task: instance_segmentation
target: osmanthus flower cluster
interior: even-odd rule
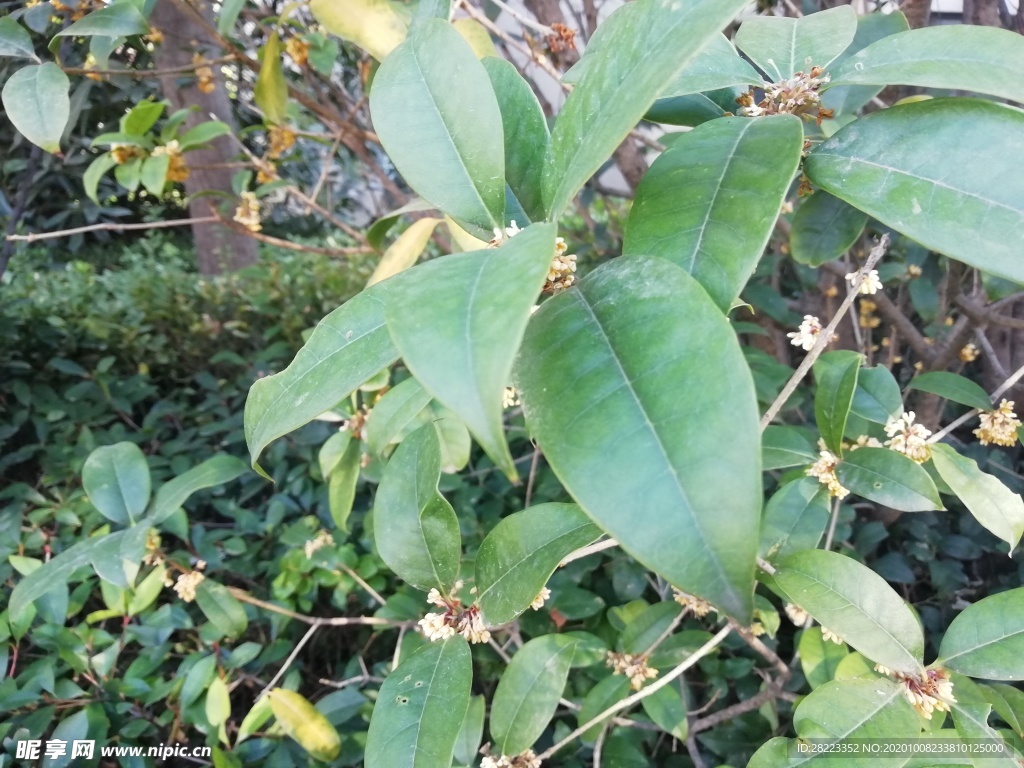
[[[872,269],[865,274],[862,282],[857,292],[865,295],[872,295],[883,289],[883,285],[879,277],[879,273],[876,269]],[[861,272],[856,271],[845,275],[845,279],[853,285]]]
[[[891,438],[884,444],[892,450],[905,455],[917,463],[922,463],[928,461],[931,455],[927,440],[932,432],[920,424],[915,424],[915,412],[903,412],[899,418],[890,418],[884,428],[885,432]]]
[[[567,246],[563,237],[556,237],[555,251],[543,289],[544,293],[558,294],[572,286],[575,282],[575,274],[577,270],[577,256],[573,254],[566,254]],[[493,229],[494,237],[487,245],[492,248],[500,247],[507,240],[518,234],[522,231],[515,220],[511,220],[510,227]]]
[[[879,673],[895,678],[903,687],[904,694],[916,711],[926,719],[931,720],[933,712],[950,712],[950,705],[958,703],[953,693],[953,684],[950,679],[950,671],[939,668],[926,669],[921,675],[910,675],[890,669],[877,663],[874,668]]]
[[[606,660],[606,665],[613,670],[613,675],[622,675],[629,679],[631,688],[638,692],[648,680],[654,679],[660,674],[658,670],[648,665],[646,654],[632,654],[609,651]]]
[[[542,763],[533,750],[528,749],[517,755],[511,757],[503,755],[497,756],[486,755],[481,759],[480,768],[540,768]]]
[[[464,607],[461,601],[456,595],[464,584],[460,581],[455,584],[451,595],[443,595],[435,588],[428,593],[427,602],[444,610],[439,613],[429,613],[418,622],[425,636],[431,641],[444,640],[457,634],[461,635],[471,643],[487,643],[491,636],[484,623],[478,607],[474,605]]]
[[[173,584],[173,588],[180,599],[184,602],[191,602],[195,600],[198,586],[205,580],[205,575],[200,572],[206,568],[206,561],[200,560],[195,564],[195,570],[181,574]],[[169,577],[165,581],[165,586],[170,586]]]
[[[851,492],[840,483],[835,472],[840,459],[828,450],[820,450],[819,458],[812,466],[807,469],[806,474],[817,479],[822,484],[826,486],[833,497],[843,499]]]
[[[753,117],[781,114],[792,114],[821,124],[822,120],[833,117],[833,111],[821,106],[820,88],[831,80],[821,67],[812,65],[808,58],[805,65],[808,71],[796,72],[792,77],[764,86],[764,98],[757,103],[754,87],[736,99],[741,108],[739,112],[742,116]]]
[[[1016,444],[1017,438],[1017,431],[1021,424],[1014,411],[1014,402],[1003,399],[998,408],[992,411],[984,412],[979,416],[980,427],[973,432],[983,446],[991,444],[1010,447]]]

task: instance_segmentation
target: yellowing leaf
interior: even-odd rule
[[[343,39],[354,43],[378,60],[382,60],[405,39],[408,27],[408,20],[397,4],[387,0],[311,0],[310,9],[317,20],[333,34]]]
[[[424,251],[435,228],[443,220],[435,218],[423,218],[412,223],[383,254],[381,260],[368,281],[367,287],[388,278],[414,265]]]
[[[469,18],[461,18],[453,21],[452,25],[469,44],[475,54],[481,59],[490,56],[498,56],[497,50],[487,30],[476,20]]]
[[[282,689],[274,689],[267,694],[274,715],[286,734],[294,740],[314,758],[324,761],[334,760],[340,753],[341,745],[340,738],[337,732],[324,715],[317,710],[311,703],[298,693]]]
[[[267,123],[279,124],[284,122],[288,98],[287,85],[282,67],[282,54],[279,37],[275,32],[268,39],[263,52],[263,58],[254,93],[257,104],[263,112]]]

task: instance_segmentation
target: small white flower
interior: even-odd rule
[[[872,269],[865,275],[858,292],[867,295],[874,294],[883,289],[883,286],[876,269]],[[845,275],[846,280],[853,284],[859,276],[860,272],[856,271]]]
[[[307,541],[304,546],[304,551],[307,559],[312,558],[313,554],[325,546],[334,544],[333,536],[326,531],[321,530],[314,539]]]
[[[513,387],[510,386],[505,388],[503,396],[503,408],[511,408],[520,404],[520,401],[517,390]]]
[[[546,600],[550,598],[551,592],[547,587],[544,587],[533,601],[530,607],[534,610],[540,610],[543,606]]]
[[[903,454],[917,463],[922,463],[928,460],[931,454],[927,441],[932,432],[920,424],[915,424],[915,412],[904,412],[898,419],[890,417],[884,428],[886,433],[891,439],[884,444],[892,450]]]
[[[427,597],[427,602],[438,607],[447,609],[448,605],[447,603],[439,591],[435,588],[431,588]]]
[[[844,642],[840,636],[833,631],[823,626],[821,628],[823,640],[832,642],[841,646]]]
[[[802,627],[807,621],[810,615],[801,607],[792,603],[787,603],[784,608],[786,615],[795,626]]]
[[[443,640],[456,634],[455,628],[448,623],[446,619],[446,615],[442,613],[428,613],[425,617],[418,622],[428,640],[432,641]]]
[[[182,601],[187,602],[192,602],[196,597],[196,592],[197,588],[205,579],[204,575],[198,571],[192,571],[192,572],[180,575],[174,585],[174,590]]]
[[[815,477],[819,482],[827,487],[833,497],[842,499],[849,495],[849,490],[842,486],[834,472],[840,460],[828,450],[821,450],[819,459],[806,471],[807,476]]]
[[[822,331],[823,327],[818,319],[812,315],[805,315],[797,331],[786,334],[791,340],[791,344],[802,348],[806,351],[812,350],[817,342],[818,338]]]

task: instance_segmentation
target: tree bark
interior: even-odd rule
[[[902,7],[904,13],[911,29],[923,28],[929,26],[932,0],[906,0]]]
[[[963,23],[967,24],[1002,27],[1002,21],[1000,17],[999,0],[963,0]]]
[[[158,0],[150,17],[151,24],[163,33],[165,39],[157,48],[154,55],[157,68],[163,70],[191,66],[194,53],[201,53],[209,59],[220,55],[220,48],[209,32],[196,18],[195,13],[203,13],[207,19],[212,19],[212,10],[206,0],[197,0],[193,9],[186,8],[182,0]],[[214,191],[232,193],[232,168],[218,166],[229,161],[236,153],[232,137],[227,136],[216,139],[207,149],[191,151],[185,157],[192,171],[183,186],[190,199],[190,215],[195,218],[206,218],[214,213],[213,197],[195,197],[199,192]],[[242,268],[258,261],[257,243],[254,239],[217,223],[204,223],[192,225],[197,264],[201,274],[217,274]],[[195,106],[185,123],[186,128],[210,120],[211,113],[237,131],[231,102],[218,69],[214,67],[215,89],[210,93],[204,93],[197,87],[195,78],[164,75],[159,78],[162,91],[172,110]]]

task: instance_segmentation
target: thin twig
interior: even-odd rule
[[[529,507],[532,499],[536,476],[538,468],[540,453],[540,448],[535,448],[531,462],[525,493],[524,508]]]
[[[295,646],[279,670],[269,682],[256,697],[256,702],[267,694],[284,675],[302,649],[321,626],[315,624],[310,626],[305,634]]]
[[[853,303],[859,292],[860,287],[869,272],[886,253],[890,240],[889,236],[886,232],[880,239],[878,243],[871,251],[863,267],[859,270],[846,298],[828,325],[819,335],[814,347],[810,350],[778,396],[770,406],[760,421],[760,427],[762,431],[769,425],[794,392],[811,368],[816,359],[822,354],[830,343],[837,327]]]
[[[488,0],[500,9],[508,14],[514,19],[524,26],[532,29],[544,35],[552,35],[556,34],[552,28],[527,17],[521,14],[502,0]]]
[[[566,556],[559,564],[560,568],[574,561],[619,545],[616,539],[607,539],[579,549]]]
[[[235,587],[228,587],[229,593],[237,599],[241,601],[272,612],[280,614],[312,626],[377,626],[395,628],[412,626],[415,622],[367,616],[355,617],[313,617],[255,598],[245,591]]]
[[[609,707],[579,727],[563,739],[537,757],[542,761],[547,760],[560,749],[570,744],[585,732],[618,712],[625,710],[656,692],[681,676],[684,672],[710,653],[731,633],[733,628],[727,625],[705,644],[663,677],[641,690]]]
[[[593,754],[593,768],[600,768],[602,755],[603,746],[612,722],[609,721],[604,724],[596,741]]]
[[[109,231],[118,232],[147,230],[216,222],[220,219],[215,216],[177,219],[155,222],[124,224],[108,222],[67,229],[41,233],[33,233],[25,235],[9,235],[5,238],[9,241],[22,241],[30,243],[41,240],[58,238],[96,231]]]
[[[833,502],[828,530],[826,536],[823,549],[828,552],[833,544],[841,503],[840,498],[835,498]]]
[[[379,593],[364,580],[349,566],[342,562],[338,562],[339,567],[348,575],[381,606],[385,605],[386,601]]]

